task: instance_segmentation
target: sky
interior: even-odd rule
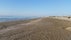
[[[65,16],[66,15],[70,16],[71,14],[71,0],[0,0],[0,16]]]

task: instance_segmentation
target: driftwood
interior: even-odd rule
[[[68,17],[69,20],[71,17]]]

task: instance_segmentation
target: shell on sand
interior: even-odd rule
[[[71,27],[67,27],[66,30],[71,31]]]

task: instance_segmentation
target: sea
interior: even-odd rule
[[[0,18],[0,22],[6,22],[11,21],[22,20],[26,20],[34,18],[37,18],[35,17],[21,17],[9,16],[1,16]]]

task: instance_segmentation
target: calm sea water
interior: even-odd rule
[[[0,22],[6,22],[10,21],[21,20],[26,20],[30,18],[0,18]]]
[[[21,17],[9,16],[3,16],[1,17],[0,15],[0,22],[5,22],[10,21],[21,20],[25,20],[35,18],[37,17]]]

